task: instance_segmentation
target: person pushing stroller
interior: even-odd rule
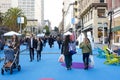
[[[3,67],[1,69],[1,74],[4,74],[4,69],[7,73],[8,70],[10,70],[10,74],[12,74],[13,70],[13,69],[17,68],[19,72],[21,68],[21,66],[17,63],[18,61],[17,62],[18,58],[17,60],[18,52],[16,53],[13,48],[11,44],[9,42],[8,44],[8,48],[7,48],[4,50],[5,58]]]

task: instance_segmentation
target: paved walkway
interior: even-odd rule
[[[94,55],[95,66],[90,68],[88,71],[83,69],[82,66],[83,64],[82,57],[81,53],[74,55],[73,56],[73,63],[72,70],[66,70],[64,63],[60,63],[59,64],[58,59],[60,55],[60,49],[59,51],[58,46],[55,42],[55,44],[53,48],[49,48],[49,47],[47,44],[43,51],[42,57],[41,61],[37,62],[36,57],[36,53],[35,56],[35,60],[33,62],[29,62],[29,58],[28,51],[23,51],[23,54],[27,54],[25,55],[20,54],[20,59],[21,71],[19,72],[16,70],[14,70],[12,75],[10,75],[9,71],[7,72],[3,75],[0,74],[0,80],[119,80],[120,68],[120,66],[114,65],[107,65],[103,64],[105,60],[104,58],[99,58]],[[3,66],[3,62],[1,62],[0,65],[1,68]],[[23,50],[25,49],[25,46],[22,46]],[[58,54],[53,54],[54,52],[58,52]],[[45,52],[53,52],[49,54]],[[5,55],[0,55],[1,56],[3,57]],[[96,52],[95,49],[94,52]]]

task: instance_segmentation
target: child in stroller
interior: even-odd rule
[[[12,47],[10,43],[8,44],[8,48],[4,50],[5,58],[3,67],[1,69],[1,74],[4,74],[4,69],[7,73],[8,70],[10,70],[10,74],[12,74],[13,70],[13,69],[17,68],[19,72],[21,70],[21,66],[18,64],[17,63],[18,58],[17,60],[18,52],[16,54],[13,48],[12,50]]]

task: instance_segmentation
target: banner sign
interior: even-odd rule
[[[24,17],[18,17],[17,19],[17,23],[24,23]]]

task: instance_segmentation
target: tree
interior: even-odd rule
[[[54,30],[55,32],[59,32],[59,30],[55,25]]]
[[[3,17],[3,13],[0,12],[0,26],[2,26]]]
[[[17,31],[19,31],[19,26],[17,22],[17,18],[20,17],[24,17],[24,24],[22,24],[22,28],[26,27],[27,21],[27,20],[23,13],[22,14],[22,10],[18,8],[12,8],[8,9],[8,10],[5,14],[3,21],[3,25],[8,26],[10,30]]]
[[[49,35],[50,34],[49,27],[47,25],[43,28],[46,30],[46,33],[44,34]]]

